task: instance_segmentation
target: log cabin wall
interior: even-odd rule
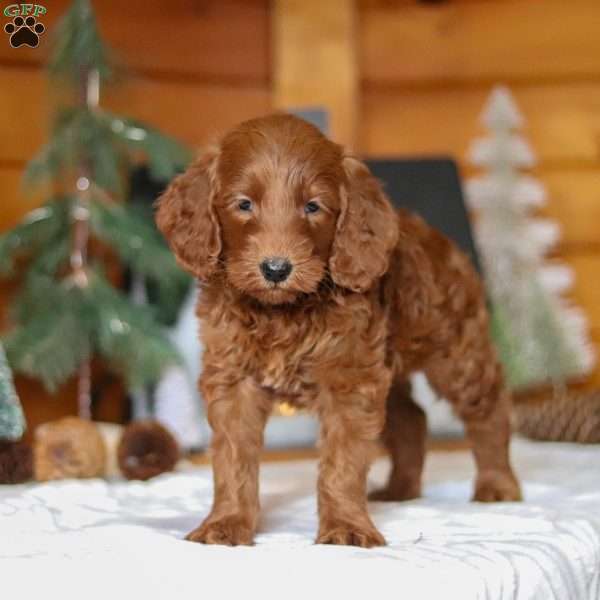
[[[318,90],[315,100],[330,109],[333,137],[368,158],[449,155],[457,160],[464,177],[472,173],[465,159],[470,142],[483,133],[478,117],[491,88],[500,82],[510,87],[528,123],[523,132],[540,160],[533,173],[547,186],[549,203],[541,212],[561,224],[562,240],[554,252],[574,269],[577,280],[570,296],[585,312],[590,322],[592,340],[600,347],[600,2],[595,0],[389,0],[277,0],[273,19],[274,97],[277,105],[285,108],[306,102],[306,88]],[[600,386],[600,365],[588,380],[588,385]],[[315,37],[315,30],[325,31],[323,24],[329,22],[328,35]]]
[[[94,0],[101,31],[127,71],[121,84],[103,90],[101,103],[116,112],[145,120],[195,147],[205,144],[220,131],[241,120],[268,112],[270,104],[269,9],[267,0],[129,0],[125,2]],[[41,19],[47,29],[37,48],[10,48],[7,39],[0,39],[0,232],[10,228],[27,212],[43,200],[43,194],[28,195],[21,188],[21,174],[26,163],[47,139],[51,97],[42,66],[47,59],[52,27],[70,4],[67,0],[49,0],[44,3],[48,13]],[[24,403],[30,426],[62,415],[76,412],[74,386],[68,384],[51,399],[36,382],[19,377],[17,381],[18,391]],[[122,393],[117,388],[97,407],[96,418],[119,421],[123,413]],[[10,287],[4,284],[0,288],[0,312],[4,315]]]
[[[575,269],[577,280],[572,296],[590,318],[594,340],[600,345],[600,27],[600,2],[593,0],[457,0],[421,2],[411,0],[132,0],[125,2],[95,1],[100,28],[130,72],[123,84],[105,92],[103,102],[112,109],[144,119],[196,147],[208,142],[216,133],[242,119],[268,112],[272,106],[286,108],[313,103],[330,109],[334,137],[367,157],[449,154],[458,160],[464,175],[470,173],[465,158],[469,142],[482,132],[477,116],[493,84],[508,84],[528,121],[525,132],[540,160],[534,174],[548,187],[549,204],[544,212],[562,225],[563,238],[557,253]],[[47,56],[49,32],[37,49],[15,48],[0,43],[0,231],[13,225],[42,198],[22,194],[19,177],[26,162],[47,138],[50,94],[40,66]],[[18,385],[32,424],[75,409],[73,390],[67,385],[56,402],[48,399],[37,384],[19,378]],[[68,0],[47,0],[47,33],[68,4]],[[117,405],[108,403],[98,417],[118,419]],[[589,383],[600,386],[600,372],[597,368]],[[0,287],[0,309],[9,291]]]
[[[600,2],[593,0],[453,0],[434,2],[362,0],[358,5],[357,29],[359,70],[359,114],[357,147],[363,155],[380,157],[437,154],[449,154],[459,161],[463,175],[472,173],[466,163],[468,144],[483,131],[477,119],[491,87],[498,82],[508,85],[527,121],[523,134],[528,138],[539,161],[534,173],[547,187],[549,202],[542,212],[562,226],[562,241],[555,252],[574,269],[577,280],[571,297],[586,313],[597,348],[600,344]],[[600,385],[600,369],[596,369],[589,383]]]

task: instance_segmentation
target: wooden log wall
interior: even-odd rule
[[[534,173],[548,188],[549,203],[542,213],[560,222],[563,237],[556,254],[573,268],[577,279],[571,298],[584,309],[590,321],[592,337],[600,346],[600,4],[595,0],[450,0],[443,2],[361,0],[358,5],[358,38],[360,83],[358,149],[368,156],[447,154],[457,159],[465,176],[472,172],[466,160],[469,143],[484,132],[477,118],[492,86],[500,82],[509,86],[527,121],[524,132],[539,159]],[[591,378],[592,384],[600,385],[600,367]]]
[[[540,160],[533,173],[547,186],[550,202],[543,212],[560,223],[564,235],[556,254],[575,269],[577,282],[571,297],[588,313],[594,338],[600,347],[600,34],[600,2],[593,0],[452,0],[437,2],[405,0],[191,0],[107,2],[94,1],[101,29],[128,71],[123,83],[102,94],[106,107],[146,120],[198,148],[233,123],[280,108],[311,104],[324,106],[331,111],[334,137],[369,158],[445,154],[456,157],[465,176],[472,172],[465,159],[470,141],[483,133],[477,117],[493,84],[509,85],[528,122],[524,131]],[[47,137],[51,94],[43,73],[53,23],[68,5],[68,0],[49,0],[43,21],[48,29],[37,49],[14,48],[0,42],[0,231],[5,230],[41,201],[42,195],[25,196],[20,186],[21,169]],[[65,402],[48,403],[38,385],[19,379],[19,389],[36,420],[50,418],[58,411],[71,410],[72,391],[68,386],[62,394]],[[0,312],[10,289],[0,286]],[[600,385],[599,368],[590,379],[590,384]],[[118,418],[108,408],[106,418]]]
[[[101,102],[112,110],[147,121],[195,147],[200,147],[221,131],[244,119],[270,111],[269,8],[267,0],[221,0],[201,1],[179,0],[129,0],[125,3],[94,0],[101,31],[126,70],[121,84],[104,89]],[[43,194],[29,195],[22,190],[21,177],[24,166],[47,137],[53,91],[48,88],[43,66],[47,59],[53,25],[69,4],[68,0],[49,0],[44,3],[48,13],[41,18],[47,29],[37,48],[10,48],[7,39],[0,39],[0,231],[10,228],[28,211],[43,201]],[[38,383],[19,377],[17,381],[18,390],[24,402],[30,425],[76,411],[74,386],[67,385],[53,398],[49,397]],[[119,420],[123,414],[122,393],[115,389],[98,407],[96,417],[109,420]],[[11,289],[5,284],[0,286],[0,310],[3,315]]]

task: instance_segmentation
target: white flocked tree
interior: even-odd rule
[[[482,170],[482,174],[469,180],[465,189],[469,205],[476,215],[475,224],[476,242],[481,256],[492,309],[493,332],[511,385],[515,390],[550,383],[559,384],[586,374],[594,364],[594,353],[587,339],[585,316],[565,299],[565,293],[573,284],[574,275],[568,267],[547,258],[548,251],[558,242],[560,231],[557,223],[534,216],[546,200],[545,188],[536,178],[523,172],[535,165],[535,157],[528,143],[519,133],[524,121],[508,89],[500,86],[493,90],[482,113],[482,121],[489,134],[473,142],[470,152],[470,162]]]

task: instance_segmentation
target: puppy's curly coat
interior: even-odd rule
[[[236,545],[252,543],[259,511],[258,470],[264,427],[274,402],[281,400],[317,411],[321,421],[321,457],[318,483],[319,543],[373,546],[386,543],[368,516],[366,478],[375,441],[382,436],[394,463],[387,486],[371,495],[377,500],[403,500],[420,495],[426,426],[424,413],[412,400],[407,378],[414,370],[423,370],[438,393],[448,399],[464,422],[478,465],[474,499],[481,501],[519,500],[521,491],[509,463],[509,397],[489,334],[484,292],[478,277],[465,255],[456,246],[413,214],[393,210],[380,185],[364,165],[303,120],[291,116],[274,115],[241,123],[172,182],[158,203],[157,222],[181,264],[203,283],[198,308],[205,348],[201,387],[213,433],[214,505],[209,515],[187,538],[198,542]]]

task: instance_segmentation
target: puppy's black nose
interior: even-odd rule
[[[288,259],[280,257],[269,257],[260,264],[260,269],[263,275],[266,280],[274,283],[278,283],[286,280],[292,270],[292,266]]]

